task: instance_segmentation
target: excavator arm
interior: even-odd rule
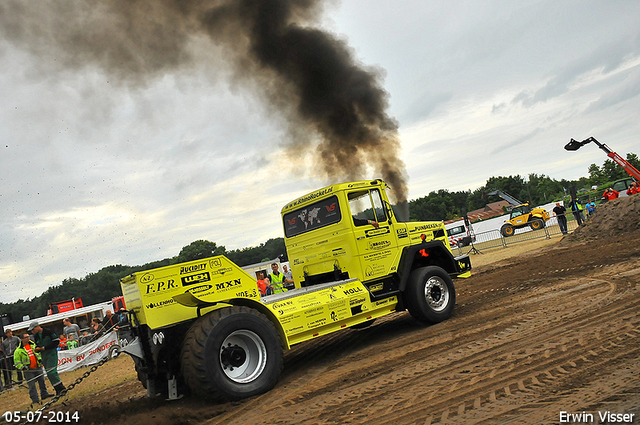
[[[506,193],[499,190],[495,190],[487,194],[490,196],[495,195],[497,195],[508,202],[513,206],[518,206],[524,204],[512,196]]]
[[[634,178],[638,181],[640,181],[640,172],[627,161],[615,152],[612,151],[606,144],[602,144],[593,137],[588,138],[580,142],[572,138],[569,143],[564,146],[565,150],[574,151],[587,144],[593,142],[601,149],[606,153],[609,158],[610,158],[624,169],[630,176]]]

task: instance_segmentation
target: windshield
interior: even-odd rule
[[[466,233],[465,228],[463,225],[459,225],[461,226],[458,226],[448,229],[447,232],[449,236],[453,236],[461,234]]]
[[[380,193],[378,189],[367,191],[369,190],[353,192],[348,195],[351,214],[354,218],[364,220],[373,220],[377,222],[381,222],[386,221],[386,216],[384,212],[383,203]]]

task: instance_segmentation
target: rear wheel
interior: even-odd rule
[[[217,395],[229,399],[240,399],[263,393],[274,387],[282,370],[283,358],[282,344],[274,326],[264,315],[253,309],[245,307],[231,307],[212,312],[196,321],[186,335],[181,354],[182,373],[189,388],[194,394],[209,397]]]
[[[513,235],[515,232],[515,228],[510,223],[506,223],[501,227],[500,231],[502,235],[502,236],[507,237],[513,236]]]
[[[405,295],[408,310],[413,317],[421,321],[432,323],[437,323],[447,319],[451,316],[455,305],[455,288],[452,279],[442,268],[436,266],[420,267],[411,273]]]

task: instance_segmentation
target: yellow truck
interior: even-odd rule
[[[468,255],[452,256],[443,222],[398,222],[385,192],[386,185],[381,179],[332,185],[298,198],[282,208],[282,219],[288,256],[296,287],[286,292],[260,297],[255,278],[227,258],[220,256],[135,273],[122,279],[121,284],[131,323],[130,343],[120,349],[133,357],[138,375],[150,397],[178,398],[187,393],[206,397],[215,395],[228,399],[239,399],[266,392],[275,386],[283,366],[283,352],[293,345],[346,328],[369,326],[376,318],[407,309],[417,320],[435,324],[450,317],[455,306],[455,288],[452,279],[470,276],[471,265]]]

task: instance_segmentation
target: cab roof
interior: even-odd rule
[[[378,187],[386,184],[380,179],[371,180],[340,183],[325,187],[306,194],[286,204],[281,211],[281,215],[293,209],[315,201],[324,197],[327,195],[354,188],[363,188]]]

